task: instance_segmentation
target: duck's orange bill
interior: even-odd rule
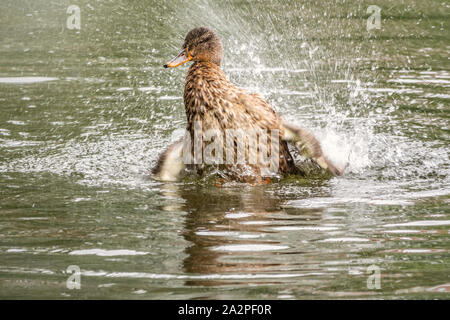
[[[191,60],[192,60],[192,58],[188,51],[185,49],[183,49],[177,56],[163,66],[166,68],[170,67],[172,68],[177,67]]]

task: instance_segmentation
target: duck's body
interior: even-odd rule
[[[207,147],[209,141],[207,132],[213,131],[222,134],[223,140],[219,140],[224,149],[229,148],[231,143],[233,151],[237,154],[239,142],[231,139],[227,139],[228,131],[253,132],[264,133],[265,137],[258,135],[258,140],[248,140],[250,136],[244,137],[244,143],[248,145],[245,154],[245,164],[228,161],[225,152],[216,157],[219,163],[211,164],[204,159],[194,165],[198,172],[210,167],[219,168],[229,178],[240,181],[260,181],[268,172],[268,166],[271,174],[293,174],[301,172],[295,165],[288,147],[288,142],[292,143],[300,150],[302,154],[315,160],[322,168],[327,169],[334,174],[341,174],[341,170],[336,168],[323,154],[319,143],[309,132],[285,123],[267,102],[257,94],[250,94],[234,85],[228,80],[220,66],[222,53],[221,43],[215,33],[206,28],[197,28],[188,33],[181,53],[164,67],[175,67],[190,60],[195,61],[190,67],[185,80],[184,97],[184,102],[187,119],[187,131],[190,137],[191,144],[190,153],[195,158],[195,149],[194,145],[200,128],[201,143],[203,152]],[[153,171],[154,175],[161,180],[175,180],[186,163],[180,163],[186,159],[183,153],[187,151],[181,146],[184,142],[180,140],[173,144],[161,155],[157,164]],[[258,154],[257,161],[249,162],[250,156],[249,146],[255,141],[259,142],[257,149]],[[260,158],[261,153],[271,156],[270,166]],[[267,139],[267,149],[261,150],[260,145],[261,139]],[[216,150],[213,155],[217,156]]]
[[[195,123],[201,123],[202,132],[217,130],[224,134],[223,147],[226,148],[226,131],[231,130],[242,130],[246,132],[264,132],[270,142],[270,132],[278,132],[278,142],[279,146],[278,155],[278,167],[276,171],[271,173],[288,174],[297,173],[297,168],[289,151],[287,143],[281,139],[284,134],[280,118],[268,103],[257,94],[250,94],[232,84],[218,65],[208,62],[195,62],[189,69],[185,82],[184,101],[187,120],[187,129],[193,142],[194,138]],[[259,181],[267,170],[261,171],[262,163],[246,164],[244,170],[242,165],[226,164],[225,153],[223,163],[220,167],[229,176],[235,180],[252,181]],[[203,140],[203,149],[211,142]],[[235,147],[232,152],[237,152]],[[247,169],[247,174],[242,173]],[[248,159],[248,151],[245,158]]]

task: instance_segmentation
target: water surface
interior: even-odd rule
[[[449,5],[442,1],[376,1],[382,10],[381,30],[366,30],[367,10],[372,1],[262,1],[249,3],[240,1],[77,1],[81,11],[81,30],[66,29],[68,1],[18,1],[3,1],[0,20],[0,298],[210,299],[419,298],[449,299],[450,166],[449,162],[450,66]],[[161,65],[178,52],[186,32],[198,25],[210,26],[221,35],[225,47],[223,68],[231,81],[266,98],[283,117],[314,132],[330,159],[347,168],[345,176],[331,179],[289,177],[277,183],[258,186],[232,184],[219,187],[207,180],[164,183],[152,180],[148,173],[161,151],[184,132],[185,118],[182,94],[186,66],[168,71]],[[81,290],[70,290],[66,287],[67,267],[74,264],[81,268]],[[380,268],[381,289],[367,287],[370,267]]]

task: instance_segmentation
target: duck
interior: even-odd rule
[[[323,169],[335,176],[343,174],[343,170],[332,163],[324,154],[318,140],[307,129],[285,122],[269,103],[256,93],[249,93],[230,82],[221,67],[223,52],[222,42],[214,31],[206,27],[197,27],[188,32],[180,51],[174,58],[164,64],[164,68],[175,68],[192,61],[185,78],[183,98],[187,121],[186,135],[168,146],[160,155],[151,172],[155,179],[165,181],[176,181],[186,172],[194,172],[199,175],[208,172],[219,172],[222,178],[229,180],[258,183],[265,181],[272,175],[305,175],[304,171],[296,164],[288,146],[292,146],[303,156],[310,159]],[[209,148],[210,157],[202,157]],[[262,161],[264,155],[267,161]],[[215,148],[210,148],[213,143]]]

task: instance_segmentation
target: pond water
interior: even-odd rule
[[[380,29],[367,29],[368,9],[373,1],[211,1],[75,1],[80,9],[80,30],[67,28],[68,8],[73,1],[1,1],[0,23],[0,298],[55,299],[221,299],[450,298],[450,165],[449,159],[450,119],[449,4],[444,1],[375,1],[381,9]],[[224,46],[224,71],[232,82],[250,91],[260,93],[286,120],[312,130],[330,159],[347,169],[344,176],[330,179],[291,177],[266,185],[231,184],[218,187],[205,180],[162,183],[151,179],[149,172],[161,151],[184,132],[186,120],[182,98],[186,65],[168,71],[161,66],[177,53],[188,30],[200,25],[210,26],[221,36]],[[81,288],[70,290],[66,285],[71,264],[80,267]]]

